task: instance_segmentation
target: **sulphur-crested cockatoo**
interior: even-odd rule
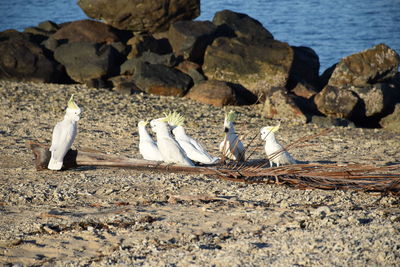
[[[296,164],[297,162],[284,148],[276,139],[274,133],[279,129],[280,125],[279,123],[277,126],[268,126],[264,127],[260,130],[261,134],[261,139],[266,141],[265,146],[265,151],[267,155],[271,168],[275,164],[278,166],[282,165],[291,164]]]
[[[163,159],[156,143],[149,134],[146,129],[146,125],[148,124],[148,121],[143,121],[143,120],[138,123],[139,139],[140,137],[139,144],[139,150],[144,159],[148,160],[159,161],[163,161]]]
[[[201,144],[191,137],[186,134],[183,124],[185,118],[178,113],[174,112],[169,114],[165,116],[168,120],[168,124],[171,126],[175,139],[185,152],[188,157],[193,161],[205,164],[212,164],[216,163],[219,159],[218,157],[213,157],[205,150]]]
[[[245,149],[243,144],[240,140],[239,137],[235,131],[234,126],[234,122],[236,118],[236,115],[234,111],[230,111],[225,115],[224,124],[224,129],[225,135],[224,140],[220,143],[219,148],[222,153],[229,159],[241,161],[245,160]]]
[[[152,129],[156,134],[158,148],[162,156],[163,161],[167,163],[175,163],[188,166],[194,166],[193,162],[189,159],[184,151],[173,137],[171,136],[170,129],[166,121],[166,118],[158,118],[160,119],[155,119],[150,122]]]
[[[71,147],[77,134],[77,121],[79,121],[80,117],[81,110],[73,100],[74,95],[72,95],[69,101],[63,121],[57,123],[53,130],[52,139],[52,143],[50,149],[51,153],[51,157],[48,166],[49,169],[54,170],[59,170],[62,168],[63,162],[64,157],[68,151]]]

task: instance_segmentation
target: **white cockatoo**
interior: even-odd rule
[[[167,163],[175,163],[188,166],[194,166],[193,162],[189,159],[184,151],[177,142],[171,135],[169,126],[166,121],[166,118],[161,118],[157,119],[153,119],[150,123],[152,130],[156,133],[157,141],[157,145],[160,152],[162,156],[163,161]]]
[[[146,129],[146,125],[148,124],[148,121],[143,121],[143,120],[138,123],[139,141],[139,150],[144,159],[148,160],[159,161],[163,161],[162,155],[161,154],[156,143],[149,134]]]
[[[72,95],[69,101],[63,121],[57,123],[53,130],[52,139],[52,143],[50,149],[51,153],[51,157],[48,166],[49,170],[60,170],[63,164],[63,160],[66,154],[71,147],[77,134],[77,122],[79,121],[80,117],[81,110],[73,100],[74,95]]]
[[[225,115],[224,124],[224,129],[225,135],[224,139],[219,146],[219,150],[228,158],[234,160],[241,161],[245,160],[245,150],[244,146],[239,137],[235,131],[234,126],[234,122],[236,118],[235,112],[231,110]]]
[[[279,123],[277,126],[268,126],[264,127],[260,130],[261,134],[261,139],[266,141],[265,146],[265,151],[267,155],[271,168],[275,163],[277,166],[291,164],[296,164],[297,162],[284,148],[276,139],[274,133],[279,129],[280,125]]]
[[[187,135],[183,126],[184,118],[183,116],[176,112],[171,113],[165,116],[168,120],[168,124],[171,126],[173,135],[174,135],[175,139],[185,152],[188,157],[193,161],[205,164],[214,164],[219,161],[219,158],[211,156],[203,147],[201,144],[191,137]]]

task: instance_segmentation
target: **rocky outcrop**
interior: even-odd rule
[[[183,56],[184,59],[199,63],[201,64],[203,61],[204,53],[207,46],[211,44],[216,35],[217,27],[212,23],[208,21],[181,21],[173,23],[169,29],[168,38],[172,46],[174,53],[178,56]]]
[[[161,55],[151,52],[147,51],[143,53],[142,54],[142,55],[138,57],[126,60],[121,66],[121,70],[120,73],[123,74],[134,74],[136,66],[137,66],[138,62],[146,62],[152,64],[160,64],[164,65],[168,67],[173,67],[177,65],[178,64],[178,60],[173,53]]]
[[[159,54],[165,54],[172,53],[172,48],[169,42],[166,38],[156,39],[151,34],[147,33],[141,33],[139,34],[135,34],[132,38],[127,41],[127,45],[131,47],[130,52],[127,57],[129,59],[140,56],[145,52],[151,52]]]
[[[114,29],[110,26],[101,22],[96,21],[92,20],[79,20],[67,24],[60,29],[52,35],[52,38],[59,40],[65,40],[70,43],[82,42],[99,43],[110,43],[119,41],[119,38]]]
[[[194,19],[200,15],[200,0],[172,0],[168,1],[150,0],[132,0],[128,1],[124,0],[116,0],[112,1],[106,0],[79,0],[78,4],[85,13],[90,17],[95,19],[102,20],[106,23],[116,28],[126,30],[141,32],[154,32],[167,30],[172,23],[176,21]]]
[[[19,81],[48,82],[56,82],[65,81],[62,77],[64,73],[61,66],[57,62],[53,60],[50,54],[34,41],[31,41],[36,37],[28,33],[21,33],[14,31],[8,31],[0,33],[0,79]]]
[[[139,89],[148,93],[153,94],[168,96],[181,96],[185,95],[187,91],[192,85],[192,79],[187,75],[174,68],[170,68],[160,64],[152,64],[145,62],[138,61],[135,70],[133,77],[133,81]]]
[[[391,84],[397,73],[400,62],[400,57],[394,50],[383,44],[379,44],[367,50],[345,57],[341,61],[330,68],[322,75],[322,82],[327,84],[322,91],[317,94],[314,100],[319,111],[328,116],[335,118],[348,118],[354,121],[358,125],[363,126],[376,127],[379,120],[389,112],[394,109],[394,106],[399,100],[400,85]]]
[[[380,44],[371,48],[344,58],[336,65],[330,78],[328,84],[339,88],[345,86],[352,85],[358,87],[378,83],[394,77],[398,71],[398,69],[400,62],[400,56],[392,49],[384,44]]]
[[[252,18],[245,14],[241,13],[234,12],[229,10],[222,10],[224,11],[217,12],[214,17],[212,22],[216,25],[221,27],[219,29],[225,31],[225,35],[231,33],[232,35],[237,37],[246,39],[254,43],[263,43],[273,39],[273,35],[266,29],[263,26],[260,22]]]
[[[293,61],[293,51],[288,44],[274,40],[269,40],[262,44],[256,44],[243,39],[235,38],[219,37],[207,48],[204,60],[203,71],[208,79],[220,80],[240,84],[257,96],[264,100],[270,89],[274,87],[285,87],[288,80],[290,68]]]
[[[119,74],[119,64],[117,64],[119,58],[119,54],[112,46],[104,44],[88,43],[68,43],[60,46],[55,50],[54,56],[57,61],[64,65],[69,76],[75,81],[81,83],[85,83],[94,79],[105,79],[111,76]]]

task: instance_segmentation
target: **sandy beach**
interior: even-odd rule
[[[394,196],[352,191],[300,190],[283,185],[237,183],[203,175],[163,173],[153,171],[143,172],[130,169],[82,167],[64,171],[36,171],[27,141],[50,144],[52,130],[57,121],[62,120],[69,96],[74,93],[76,101],[83,111],[73,149],[88,149],[139,159],[137,121],[160,117],[164,112],[178,111],[187,117],[186,128],[188,133],[199,140],[212,154],[218,155],[218,145],[223,137],[224,110],[182,98],[166,97],[142,94],[124,95],[104,89],[94,89],[78,84],[68,85],[21,83],[0,81],[0,258],[0,263],[5,266],[266,266],[400,266],[400,198]],[[400,163],[400,138],[398,134],[380,129],[368,129],[345,127],[333,127],[330,133],[307,142],[308,146],[291,150],[292,156],[301,161],[327,163],[360,163],[379,166]],[[257,115],[258,106],[227,107],[238,112],[237,130],[243,137],[246,146],[261,127],[278,123]],[[300,124],[293,122],[283,122],[276,137],[285,145],[303,136],[320,132],[325,129],[315,124]],[[264,159],[263,144],[258,137],[249,147],[258,148],[252,158]]]

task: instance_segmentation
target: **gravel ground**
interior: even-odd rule
[[[281,185],[236,183],[202,175],[194,175],[136,171],[127,169],[82,167],[72,170],[56,172],[35,170],[31,152],[25,142],[32,141],[50,143],[52,129],[56,122],[62,119],[68,98],[73,93],[83,112],[74,148],[88,148],[139,159],[137,125],[139,119],[159,117],[163,112],[175,110],[187,116],[187,132],[201,141],[211,153],[217,155],[217,146],[223,137],[222,126],[224,111],[211,106],[199,104],[184,98],[180,99],[139,94],[128,96],[105,90],[88,88],[82,85],[62,85],[6,82],[0,81],[0,222],[0,264],[20,266],[114,266],[136,265],[143,266],[298,266],[400,266],[400,202],[398,197],[350,191],[300,190]],[[292,155],[299,160],[311,162],[358,163],[381,165],[400,163],[400,138],[397,134],[378,129],[367,129],[336,127],[328,134],[307,142],[310,146],[291,150]],[[257,106],[245,107],[228,107],[238,111],[237,131],[244,135],[243,141],[246,145],[261,127],[278,123],[256,115]],[[276,137],[285,144],[309,134],[319,132],[324,129],[313,124],[301,125],[294,122],[284,122]],[[262,141],[257,139],[251,146],[259,148],[253,158],[263,158]]]

